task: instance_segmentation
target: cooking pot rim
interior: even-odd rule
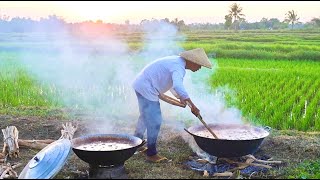
[[[146,142],[146,141],[141,139],[138,137],[132,135],[126,134],[90,134],[86,135],[83,135],[72,139],[71,141],[71,145],[72,149],[75,149],[79,151],[90,152],[111,152],[127,150],[133,148],[139,147],[145,144]],[[104,151],[99,151],[85,150],[77,148],[80,145],[85,143],[80,143],[76,145],[76,141],[85,141],[90,138],[96,138],[94,137],[99,137],[103,138],[110,137],[118,137],[126,139],[132,142],[131,147],[116,150]]]
[[[238,139],[240,140],[232,139],[220,139],[222,138],[217,139],[200,136],[195,134],[194,132],[200,131],[196,129],[207,129],[202,125],[196,125],[192,126],[187,129],[185,127],[185,131],[192,135],[193,136],[201,138],[204,138],[210,140],[215,140],[232,141],[249,141],[263,139],[270,135],[271,128],[267,126],[263,127],[264,126],[255,126],[251,125],[235,124],[232,123],[228,124],[219,124],[210,123],[206,124],[210,127],[215,126],[221,126],[230,127],[234,126],[239,127],[247,127],[254,128],[259,130],[264,131],[264,135],[258,138],[246,139]]]

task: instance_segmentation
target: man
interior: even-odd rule
[[[211,69],[212,65],[205,52],[202,48],[197,48],[192,50],[182,52],[177,56],[169,56],[155,60],[155,61],[147,65],[138,75],[133,83],[133,87],[136,93],[139,105],[140,114],[134,135],[142,139],[146,130],[147,130],[147,148],[145,148],[145,153],[147,156],[147,160],[153,162],[161,162],[167,160],[167,158],[159,155],[156,148],[157,139],[162,121],[159,99],[171,104],[174,105],[185,108],[188,102],[192,113],[196,116],[198,116],[200,112],[198,108],[193,103],[183,85],[183,80],[187,68],[193,72],[197,71],[203,66]],[[173,95],[181,101],[179,101],[164,94],[164,93],[170,90]]]

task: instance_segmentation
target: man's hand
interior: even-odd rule
[[[200,114],[200,110],[195,106],[193,106],[193,109],[192,107],[191,111],[197,118]]]
[[[189,99],[185,99],[184,101],[190,108],[192,113],[197,117],[200,115],[200,111],[193,103],[190,98]]]
[[[181,104],[184,105],[184,109],[187,105],[186,101],[185,101],[181,99],[179,99]]]

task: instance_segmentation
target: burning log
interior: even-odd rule
[[[2,129],[2,131],[4,138],[4,142],[3,151],[2,153],[6,155],[8,154],[10,158],[11,157],[19,157],[19,151],[18,138],[18,134],[19,132],[15,126],[10,126],[5,129]]]

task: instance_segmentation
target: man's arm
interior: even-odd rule
[[[180,102],[183,104],[188,104],[189,107],[190,105],[191,111],[197,118],[200,114],[200,111],[194,104],[190,98],[183,85],[183,77],[184,77],[180,71],[174,71],[172,75],[173,85],[173,90],[177,93],[180,98]]]
[[[169,89],[172,94],[178,99],[180,99],[180,98],[176,91],[172,88]]]
[[[184,104],[173,98],[164,94],[159,94],[159,98],[164,101],[168,103],[173,105],[178,106],[185,108],[186,106],[186,104]]]

